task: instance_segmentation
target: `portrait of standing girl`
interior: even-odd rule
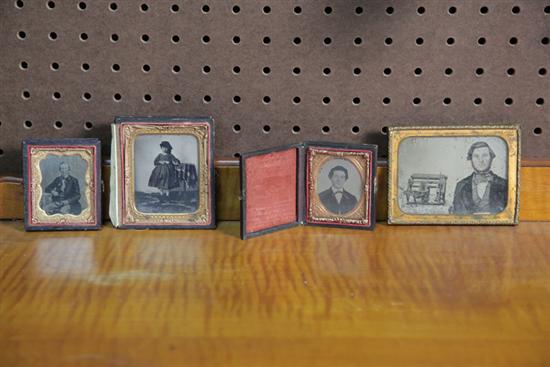
[[[171,153],[173,149],[171,145],[168,141],[161,141],[160,146],[162,152],[158,154],[154,161],[155,167],[152,172],[149,179],[148,186],[157,188],[160,192],[160,202],[162,203],[168,201],[170,190],[176,188],[178,184],[177,167],[182,163]]]

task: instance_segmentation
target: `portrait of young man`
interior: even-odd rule
[[[454,193],[454,199],[449,211],[451,214],[464,215],[483,213],[495,214],[501,212],[505,209],[508,199],[508,181],[492,172],[491,168],[493,161],[496,157],[495,153],[488,143],[481,141],[472,144],[469,149],[467,155],[467,160],[471,162],[473,173],[457,183]]]
[[[357,206],[358,200],[356,196],[345,190],[345,185],[349,178],[349,174],[347,169],[341,165],[337,165],[329,170],[328,177],[331,183],[330,187],[319,194],[319,198],[324,207],[331,212],[339,215],[348,213]]]
[[[50,183],[44,188],[44,193],[49,194],[49,199],[44,203],[43,208],[48,215],[61,214],[68,214],[79,215],[82,211],[82,207],[80,203],[81,194],[78,179],[71,175],[71,170],[70,165],[64,161],[59,164],[59,175]]]

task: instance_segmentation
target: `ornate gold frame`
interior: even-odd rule
[[[31,185],[30,189],[32,206],[30,220],[30,225],[49,225],[53,226],[62,225],[94,224],[97,217],[94,192],[96,168],[94,157],[94,147],[50,147],[32,146],[30,149],[30,164],[31,170],[30,174],[31,180]],[[58,156],[78,156],[87,162],[88,166],[86,171],[85,180],[86,184],[82,191],[88,203],[87,208],[82,211],[79,215],[69,214],[57,214],[49,215],[39,206],[43,196],[42,181],[42,173],[40,167],[40,162],[50,154]]]
[[[388,161],[389,165],[388,176],[388,223],[393,224],[518,224],[519,202],[520,142],[520,130],[518,125],[494,126],[488,126],[424,127],[394,127],[389,129],[389,156]],[[502,138],[508,144],[508,202],[505,210],[497,214],[471,215],[433,214],[408,214],[402,211],[399,205],[398,180],[398,151],[400,143],[406,138],[413,137],[445,137],[447,136],[463,137],[478,136],[493,136]]]
[[[371,157],[369,152],[352,151],[340,151],[328,149],[310,147],[308,150],[308,185],[307,189],[308,201],[308,221],[323,223],[358,225],[370,224],[369,205],[371,192],[370,188],[371,162]],[[358,206],[348,214],[339,216],[330,212],[320,203],[320,199],[316,193],[317,177],[320,169],[326,161],[334,158],[340,158],[348,161],[355,166],[361,177],[363,184],[363,191],[358,201]]]
[[[119,204],[122,209],[122,224],[127,225],[204,225],[212,222],[212,210],[210,203],[211,188],[209,154],[209,125],[205,123],[181,124],[164,124],[160,123],[142,124],[122,123],[121,127],[120,136],[123,153],[123,165],[120,171],[122,186],[122,195],[118,195]],[[199,154],[198,170],[199,178],[199,206],[195,212],[187,213],[142,213],[137,209],[134,194],[135,190],[134,173],[135,168],[134,159],[134,142],[139,135],[158,135],[191,135],[197,139]]]

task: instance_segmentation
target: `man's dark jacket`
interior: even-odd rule
[[[473,198],[473,181],[474,173],[458,182],[456,186],[453,203],[450,213],[455,214],[464,215],[477,213],[478,209]],[[490,171],[489,212],[495,214],[503,211],[507,205],[508,185],[507,181]]]
[[[318,194],[322,203],[327,209],[333,213],[338,214],[344,214],[352,210],[357,204],[357,198],[353,195],[347,191],[343,190],[342,197],[339,204],[336,197],[331,188],[330,188]]]
[[[55,202],[61,202],[67,200],[70,207],[70,213],[77,215],[81,213],[82,209],[81,205],[79,201],[80,197],[80,192],[78,180],[74,176],[69,175],[65,180],[65,186],[64,190],[61,190],[63,177],[61,176],[56,177],[53,182],[48,185],[44,190],[46,193],[50,193],[54,190],[58,192],[59,195],[55,196],[52,195],[52,200]]]

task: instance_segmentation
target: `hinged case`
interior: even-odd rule
[[[109,214],[114,227],[143,229],[148,228],[169,229],[216,228],[214,153],[214,123],[212,117],[186,117],[123,116],[115,118],[115,122],[112,127],[110,201]],[[168,168],[160,168],[164,164]]]
[[[241,190],[241,238],[244,239],[303,224],[373,230],[375,223],[375,194],[377,159],[377,146],[368,144],[353,144],[322,142],[307,142],[299,144],[294,144],[242,154],[240,158]],[[325,208],[321,201],[317,181],[322,171],[325,178],[328,167],[336,165],[331,163],[332,159],[343,162],[346,167],[346,182],[355,178],[355,186],[360,186],[359,197],[355,206],[349,211],[356,217],[334,213]],[[323,164],[319,164],[316,155],[321,156]],[[324,179],[326,188],[329,179]]]

